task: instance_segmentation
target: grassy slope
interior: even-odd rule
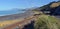
[[[45,15],[43,15],[39,16],[39,17],[35,23],[35,29],[60,29],[60,24],[59,20],[53,17]]]

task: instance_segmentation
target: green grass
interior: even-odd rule
[[[60,29],[60,24],[59,20],[54,17],[45,15],[40,15],[35,23],[34,27],[36,28],[34,29]]]

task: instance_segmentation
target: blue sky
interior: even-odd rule
[[[18,8],[21,9],[26,8],[37,7],[42,6],[49,3],[53,1],[58,1],[56,0],[0,0],[0,11],[9,10],[14,8]]]

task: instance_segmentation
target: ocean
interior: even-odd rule
[[[26,11],[0,11],[0,16],[10,15],[13,14],[24,13]]]

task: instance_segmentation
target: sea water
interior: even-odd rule
[[[18,14],[23,13],[26,11],[0,11],[0,16],[2,16],[14,14],[17,14],[20,13]]]

